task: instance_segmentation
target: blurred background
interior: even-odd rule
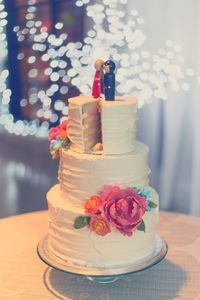
[[[117,66],[117,94],[137,95],[140,102],[139,118],[137,126],[138,138],[150,147],[149,163],[151,170],[151,184],[160,194],[161,209],[175,211],[200,216],[200,98],[200,20],[198,14],[200,7],[199,1],[175,0],[152,0],[147,2],[143,0],[114,0],[110,1],[70,0],[14,0],[6,1],[0,0],[0,150],[0,218],[30,211],[46,209],[46,193],[51,186],[57,182],[58,161],[51,161],[47,136],[48,129],[68,116],[67,99],[73,96],[90,93],[94,70],[93,63],[98,57],[115,59]]]

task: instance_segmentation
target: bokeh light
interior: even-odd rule
[[[117,94],[122,95],[126,94],[138,96],[140,108],[152,98],[166,100],[168,96],[168,87],[177,92],[181,90],[186,91],[190,90],[189,79],[197,75],[192,68],[183,66],[184,59],[181,46],[170,40],[166,41],[164,45],[158,49],[157,53],[152,53],[145,47],[147,38],[142,27],[144,20],[136,9],[127,10],[126,6],[130,0],[104,0],[94,3],[89,0],[75,0],[76,10],[85,5],[87,17],[91,26],[85,35],[83,43],[79,41],[69,42],[67,33],[62,32],[64,22],[57,21],[52,31],[36,17],[37,7],[37,0],[28,0],[27,10],[25,16],[25,26],[14,26],[13,30],[19,43],[21,43],[26,39],[32,43],[32,49],[28,58],[24,52],[19,52],[17,58],[21,61],[25,59],[30,68],[27,73],[29,78],[33,80],[39,76],[47,76],[50,85],[45,89],[36,90],[31,87],[28,92],[28,97],[20,100],[21,107],[38,105],[35,119],[30,121],[24,120],[16,120],[9,110],[10,98],[12,94],[8,84],[9,72],[6,68],[0,71],[0,90],[2,101],[0,108],[1,112],[0,123],[11,133],[26,135],[46,136],[49,126],[56,121],[63,115],[64,119],[68,114],[68,108],[60,96],[69,94],[69,84],[73,85],[83,94],[91,94],[94,72],[94,61],[99,58],[105,59],[111,58],[117,63],[116,78],[116,86]],[[0,60],[2,65],[7,57],[7,43],[6,36],[7,14],[2,0],[0,0]],[[44,69],[41,75],[38,70],[38,64],[44,64]]]

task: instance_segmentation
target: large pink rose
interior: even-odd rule
[[[120,189],[120,187],[116,186],[109,186],[104,189],[101,195],[103,202],[101,209],[102,211],[102,215],[106,220],[123,234],[129,236],[131,236],[136,229],[141,224],[143,215],[144,215],[147,208],[147,204],[144,197],[143,197],[135,190],[131,188]]]

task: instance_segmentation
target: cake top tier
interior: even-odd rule
[[[70,148],[75,151],[82,153],[84,152],[96,154],[116,154],[127,153],[133,151],[135,147],[135,133],[136,131],[135,124],[137,113],[137,101],[135,98],[127,97],[118,97],[113,101],[106,101],[100,98],[94,98],[91,96],[81,96],[69,99],[68,136],[70,140]]]
[[[86,96],[78,96],[71,98],[68,99],[68,103],[71,104],[78,105],[82,105],[87,104],[90,100],[94,102],[95,100],[104,102],[104,105],[109,107],[122,106],[132,105],[131,104],[137,105],[137,99],[133,97],[125,96],[117,96],[115,100],[116,101],[106,101],[102,98],[98,97],[99,98],[93,98],[93,97],[89,95],[84,95]]]
[[[83,105],[87,104],[89,100],[93,101],[94,103],[95,99],[91,96],[76,96],[78,97],[69,98],[68,101],[69,105],[76,105],[77,107],[77,104],[82,105]]]
[[[103,99],[101,99],[104,104],[105,107],[111,107],[109,108],[119,107],[123,107],[130,106],[134,105],[137,106],[137,99],[133,97],[125,96],[117,96],[115,100],[116,101],[106,101]]]
[[[74,97],[68,100],[69,104],[69,109],[68,120],[55,128],[50,130],[50,142],[51,140],[50,151],[53,158],[58,158],[60,149],[63,148],[70,147],[70,149],[80,153],[101,154],[120,154],[132,152],[135,147],[136,124],[137,112],[137,99],[132,97],[124,96],[115,97],[115,76],[114,72],[115,68],[115,63],[110,60],[104,61],[100,59],[95,62],[96,73],[95,71],[91,96],[82,96]]]

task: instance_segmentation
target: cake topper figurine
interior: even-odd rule
[[[107,60],[103,65],[105,73],[104,76],[104,88],[105,100],[114,101],[115,99],[115,76],[114,72],[115,68],[115,63],[111,60]]]
[[[95,98],[99,98],[103,92],[103,67],[104,61],[100,59],[99,59],[95,61],[95,65],[94,65],[96,70],[95,74],[94,79],[92,90],[92,96]]]

